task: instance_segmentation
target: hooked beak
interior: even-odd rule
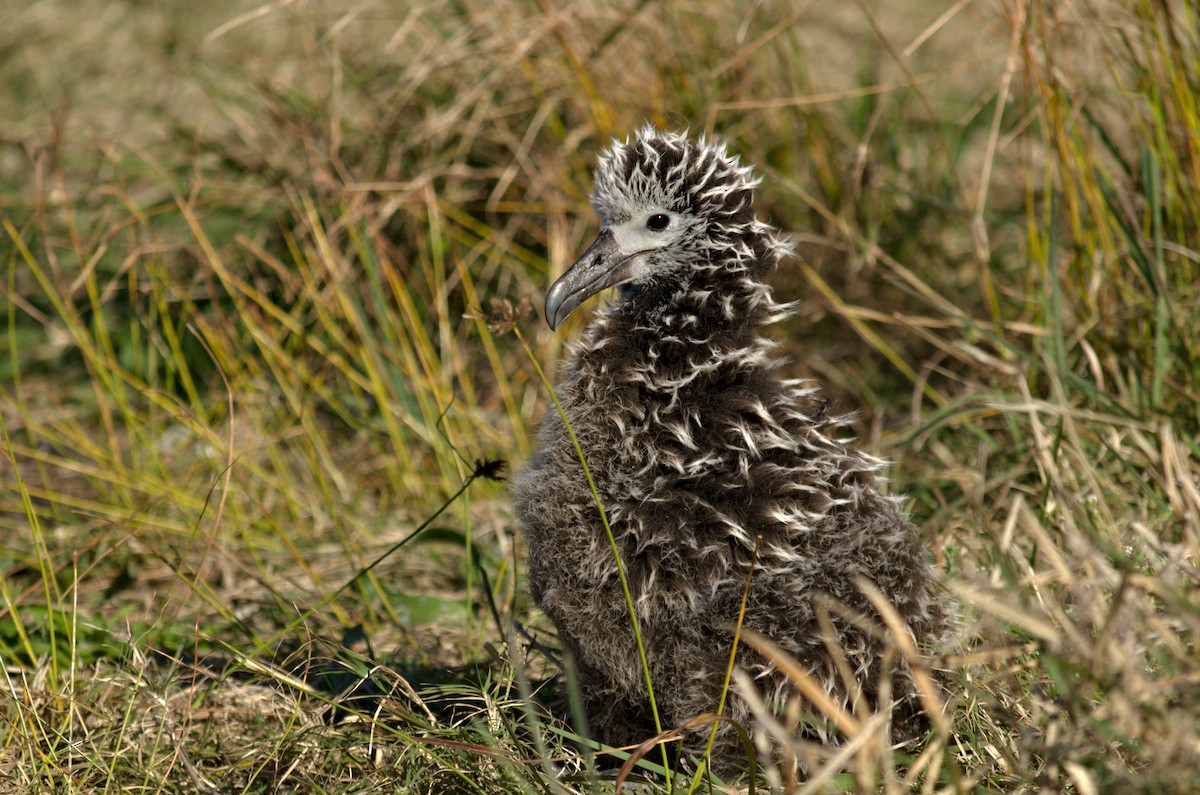
[[[603,290],[632,278],[634,255],[622,251],[612,230],[606,227],[575,263],[554,283],[547,294],[545,304],[545,317],[552,330],[557,328],[582,302]]]

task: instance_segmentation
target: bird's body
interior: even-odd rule
[[[583,300],[607,286],[621,285],[618,302],[599,313],[574,350],[557,394],[591,471],[629,581],[663,725],[665,729],[717,708],[743,593],[754,564],[743,625],[768,637],[798,661],[839,705],[853,704],[857,691],[874,707],[883,675],[883,643],[834,610],[830,616],[854,682],[840,675],[818,618],[821,594],[859,614],[878,617],[857,583],[867,579],[889,599],[919,643],[940,637],[947,621],[943,604],[928,588],[929,565],[895,499],[880,494],[874,482],[880,463],[836,439],[839,425],[815,390],[785,379],[756,328],[786,315],[762,281],[788,249],[752,211],[753,178],[722,148],[644,129],[633,142],[615,145],[600,162],[593,202],[602,217],[601,235],[547,298],[547,318],[554,326]],[[539,449],[517,483],[517,508],[529,551],[529,580],[535,600],[553,621],[576,667],[593,737],[613,745],[642,741],[654,731],[646,685],[608,536],[570,436],[553,408],[542,419]],[[786,677],[771,662],[743,646],[737,662],[771,703],[780,705],[794,693]],[[740,750],[734,734],[722,731],[713,758],[719,769],[737,769]],[[892,697],[910,702],[913,689],[902,660],[887,677]],[[748,704],[735,686],[725,714],[745,723]],[[686,747],[698,753],[707,738],[696,735]]]

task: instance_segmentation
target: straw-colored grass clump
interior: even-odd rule
[[[956,640],[930,655],[896,646],[927,678],[928,735],[895,752],[884,718],[864,708],[813,707],[772,716],[782,741],[802,722],[832,728],[834,743],[792,742],[798,777],[767,772],[783,791],[1195,791],[1200,740],[1200,610],[1200,295],[1199,20],[1193,4],[975,2],[935,11],[903,0],[872,4],[574,3],[273,4],[179,9],[38,0],[8,14],[0,28],[0,256],[4,263],[0,357],[0,652],[5,666],[0,791],[426,791],[605,791],[619,758],[587,755],[571,731],[570,675],[560,674],[557,639],[526,593],[523,550],[498,460],[524,463],[550,380],[580,320],[551,335],[531,308],[596,231],[586,198],[597,152],[643,124],[720,136],[763,172],[759,212],[796,241],[798,255],[772,279],[778,295],[803,298],[798,313],[773,331],[795,377],[814,377],[855,421],[858,446],[893,461],[890,490],[902,494],[962,622]],[[634,773],[665,792],[661,755],[643,747]],[[769,638],[741,638],[787,666]]]

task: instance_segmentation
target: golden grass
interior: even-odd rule
[[[582,754],[554,696],[553,636],[523,591],[520,543],[493,460],[526,458],[533,422],[550,402],[512,327],[548,374],[582,320],[553,336],[531,310],[595,226],[586,202],[594,153],[643,122],[718,134],[764,173],[760,210],[796,237],[800,254],[775,277],[780,296],[805,299],[799,314],[777,332],[797,374],[819,378],[845,408],[859,410],[862,444],[887,456],[963,616],[960,635],[947,649],[894,651],[931,675],[922,693],[938,727],[921,744],[891,749],[882,717],[796,706],[766,720],[783,746],[799,721],[828,720],[844,742],[785,746],[802,775],[768,771],[768,782],[788,792],[1191,792],[1200,786],[1200,287],[1200,19],[1192,3],[985,1],[930,8],[905,0],[877,4],[688,2],[276,4],[174,8],[35,0],[0,24],[0,261],[4,262],[0,371],[0,652],[4,666],[0,792],[574,792],[612,789],[616,756]],[[368,567],[470,483],[435,522],[372,569]],[[649,791],[664,790],[651,754],[637,764]]]

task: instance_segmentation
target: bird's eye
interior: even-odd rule
[[[663,213],[657,213],[652,215],[647,219],[646,226],[653,231],[662,231],[666,229],[669,224],[670,220],[669,216]]]

